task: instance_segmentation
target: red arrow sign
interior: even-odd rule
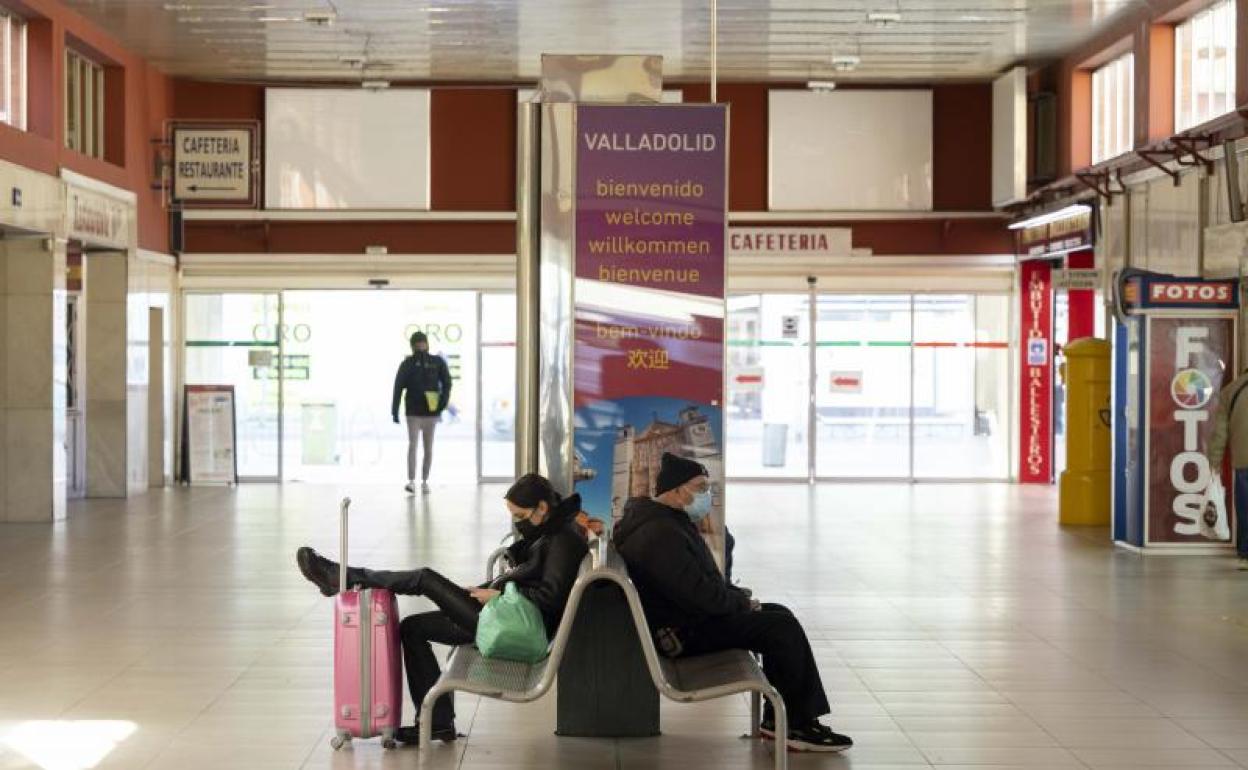
[[[742,384],[761,384],[763,380],[762,375],[752,375],[740,374],[735,377],[735,382]]]
[[[833,385],[840,387],[855,387],[859,385],[861,381],[857,378],[845,377],[835,377],[832,381]]]

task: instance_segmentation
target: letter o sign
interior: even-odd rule
[[[1202,452],[1186,451],[1176,455],[1171,464],[1170,473],[1170,480],[1175,489],[1182,493],[1194,493],[1203,492],[1208,485],[1210,473],[1210,469],[1206,458]],[[1196,468],[1196,478],[1190,482],[1186,478],[1186,467],[1193,464]]]

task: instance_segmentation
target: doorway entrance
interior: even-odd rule
[[[384,290],[290,290],[273,292],[194,293],[186,294],[186,384],[231,384],[236,391],[239,479],[402,484],[405,479],[407,426],[392,423],[390,411],[395,371],[409,351],[409,337],[417,330],[427,333],[431,351],[446,359],[453,383],[450,403],[437,430],[431,482],[470,482],[506,479],[513,475],[515,306],[514,294],[468,291]]]
[[[730,477],[783,479],[1004,480],[1010,478],[1011,417],[1010,294],[850,294],[813,292],[785,294],[756,293],[731,296],[729,303],[728,449],[727,466]]]

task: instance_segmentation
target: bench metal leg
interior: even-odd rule
[[[418,716],[419,720],[419,749],[422,753],[429,748],[432,742],[432,716],[435,702],[444,694],[455,691],[453,689],[442,687],[440,679],[426,694],[421,704]]]
[[[752,690],[750,693],[751,715],[750,736],[756,738],[760,738],[761,704],[761,696],[758,690]]]
[[[764,693],[773,706],[775,726],[775,740],[773,741],[774,761],[774,770],[788,770],[788,753],[787,744],[788,722],[787,714],[784,702],[777,692],[773,689],[769,692]]]

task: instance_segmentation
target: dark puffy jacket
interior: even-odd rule
[[[637,588],[652,630],[690,626],[706,618],[750,611],[750,601],[744,593],[728,584],[718,568],[706,543],[686,513],[648,498],[632,498],[625,504],[623,517],[614,528],[613,543],[626,564]]]
[[[588,550],[586,534],[574,519],[581,509],[580,495],[573,495],[560,503],[541,526],[535,538],[521,538],[508,549],[510,560],[514,567],[489,584],[491,588],[500,589],[509,582],[515,582],[520,593],[530,600],[541,611],[549,637],[553,637],[561,618],[581,563]]]
[[[446,362],[442,357],[421,352],[406,357],[401,363],[396,373],[393,391],[391,414],[397,418],[402,395],[406,390],[405,414],[409,416],[438,416],[449,403],[452,381]],[[435,409],[429,406],[426,393],[435,393],[437,399]]]

